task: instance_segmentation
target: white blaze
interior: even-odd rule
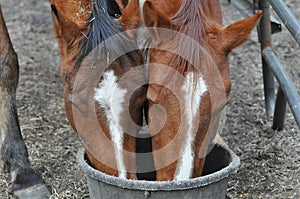
[[[193,122],[199,111],[201,100],[201,98],[206,91],[207,91],[207,87],[205,82],[201,76],[199,77],[197,82],[194,82],[194,74],[195,73],[191,72],[187,74],[184,85],[183,84],[182,88],[184,99],[184,105],[186,117],[187,129],[187,136],[181,152],[181,155],[179,159],[175,174],[175,180],[179,181],[180,180],[187,180],[191,178],[193,170],[194,162],[194,155],[193,148],[192,144],[194,140],[194,133],[198,130],[196,126],[195,127]],[[196,88],[195,90],[194,84],[196,84]]]
[[[122,155],[123,149],[123,137],[124,133],[122,128],[120,124],[120,115],[123,110],[122,104],[124,103],[127,90],[120,88],[117,82],[118,78],[115,76],[113,71],[106,71],[103,75],[103,79],[102,81],[95,90],[94,99],[98,102],[100,106],[104,111],[106,115],[108,122],[110,133],[115,150],[115,154],[116,158],[117,166],[120,178],[126,178],[126,169],[124,164],[123,153]]]
[[[141,12],[142,14],[142,9],[144,4],[146,0],[139,0],[139,4]]]

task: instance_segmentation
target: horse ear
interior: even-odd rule
[[[169,19],[164,15],[157,10],[150,2],[146,1],[144,4],[143,9],[144,21],[147,28],[148,26],[148,32],[151,38],[152,38],[152,42],[153,46],[157,46],[162,45],[169,42],[173,37],[174,36],[170,35],[169,31],[162,31],[162,29],[158,29],[156,28],[161,28],[172,29],[173,26]]]
[[[76,0],[69,1],[61,0],[50,0],[52,15],[54,26],[55,33],[58,38],[60,38],[64,36],[64,35],[67,36],[71,37],[73,35],[67,35],[73,32],[78,31],[82,31],[85,27],[86,20],[88,19],[90,11],[90,4],[91,0],[86,0],[82,1]]]
[[[155,27],[166,28],[170,28],[172,25],[169,19],[155,8],[150,2],[146,1],[143,6],[143,12],[145,25],[148,27]]]
[[[51,5],[51,11],[53,22],[55,35],[57,38],[61,38],[61,30],[59,24],[59,22],[60,18],[57,10],[55,6],[53,5]]]
[[[89,17],[85,13],[79,16],[75,9],[71,9],[74,11],[70,12],[68,11],[64,11],[69,9],[66,8],[71,8],[67,6],[70,4],[58,3],[56,4],[51,4],[51,10],[53,21],[55,35],[58,39],[62,39],[67,42],[66,43],[67,45],[71,43],[75,38],[80,37],[85,30],[86,28],[86,21]],[[89,13],[89,10],[85,12]]]
[[[86,21],[89,18],[91,9],[91,1],[93,0],[74,0],[70,1],[62,0],[49,0],[51,5],[55,7],[57,11],[60,15],[64,16],[65,20],[66,20],[70,21],[78,26],[82,26]]]
[[[262,14],[262,10],[259,10],[256,14],[250,17],[232,24],[227,27],[221,31],[224,48],[229,52],[230,52],[235,48],[242,44],[244,42],[245,42],[251,31],[258,23],[260,19]]]
[[[138,28],[140,23],[141,23],[141,16],[139,6],[139,1],[137,0],[132,0],[127,3],[129,4],[126,4],[125,8],[122,9],[122,6],[124,2],[124,1],[119,0],[121,1],[116,1],[122,11],[122,16],[121,18],[117,20],[122,26],[125,30],[128,30]]]

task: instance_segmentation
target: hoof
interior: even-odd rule
[[[25,188],[40,184],[44,184],[44,182],[42,178],[31,168],[26,168],[28,169],[18,169],[14,171],[11,173],[12,179],[12,191],[14,192],[18,190],[27,189]]]
[[[14,196],[15,196],[20,199],[46,199],[50,198],[51,195],[46,185],[42,184],[37,184],[39,185],[36,185],[29,187],[20,190],[14,191]]]

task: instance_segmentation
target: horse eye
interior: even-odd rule
[[[122,16],[119,14],[115,14],[115,18],[120,18]]]

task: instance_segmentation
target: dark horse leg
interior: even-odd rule
[[[3,171],[10,172],[12,180],[12,190],[17,197],[22,198],[46,198],[46,193],[49,197],[49,192],[44,184],[42,179],[34,170],[31,166],[28,156],[27,148],[26,147],[21,134],[16,108],[16,89],[18,84],[19,74],[19,68],[17,55],[12,46],[4,20],[0,6],[0,42],[1,40],[0,49],[0,169]]]

